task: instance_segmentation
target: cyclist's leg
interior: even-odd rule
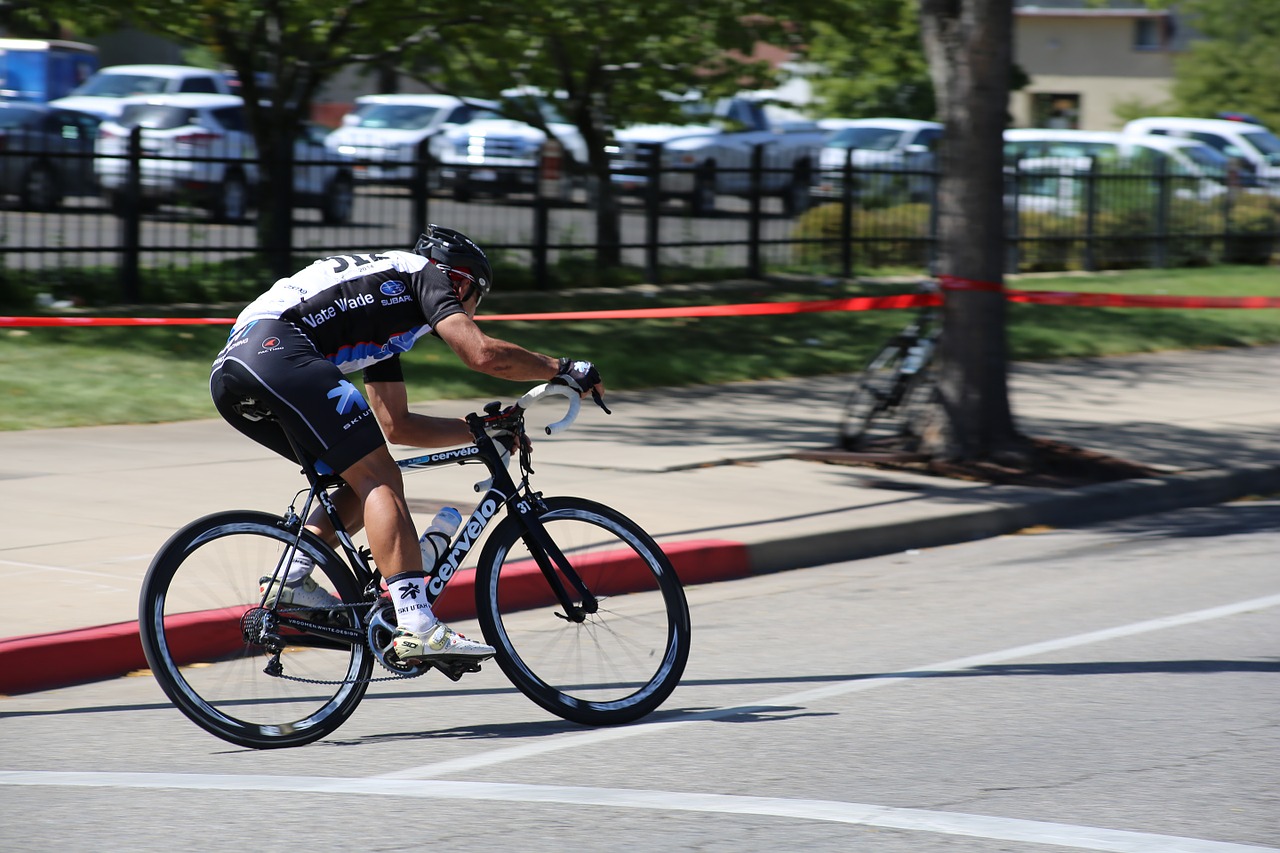
[[[355,511],[361,512],[366,523],[365,532],[379,572],[388,579],[405,572],[423,572],[422,560],[416,532],[404,493],[402,474],[384,443],[341,471],[340,475],[351,489]]]
[[[228,423],[251,439],[291,461],[298,461],[285,430],[308,452],[337,472],[379,448],[385,449],[385,439],[362,395],[333,364],[322,358],[307,338],[290,323],[269,320],[257,322],[236,335],[216,361],[209,385],[217,409]],[[361,528],[361,499],[345,487],[332,496],[346,529],[351,533]],[[321,508],[307,520],[307,527],[331,545],[336,545],[336,534]],[[247,412],[242,402],[250,397],[257,405]],[[268,410],[273,418],[261,418],[254,410]]]

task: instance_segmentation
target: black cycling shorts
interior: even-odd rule
[[[339,474],[385,443],[384,436],[362,392],[334,364],[322,357],[311,341],[291,322],[264,319],[252,322],[234,332],[214,363],[210,381],[211,396],[221,416],[246,436],[290,460],[298,461],[284,430],[288,430],[303,449]],[[263,410],[275,417],[262,417]]]

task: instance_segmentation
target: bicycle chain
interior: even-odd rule
[[[319,685],[334,685],[368,683],[404,680],[420,677],[431,671],[433,667],[423,667],[418,671],[410,673],[400,673],[390,668],[364,638],[363,645],[382,667],[393,674],[385,677],[368,677],[361,679],[348,679],[336,680],[314,679],[288,675],[282,671],[274,677],[299,683]],[[331,612],[342,609],[368,608],[369,602],[363,602],[358,604],[343,604],[330,607],[313,607],[309,608],[299,607],[290,608],[290,612],[317,611]],[[358,615],[355,621],[360,624]],[[359,631],[362,636],[366,633]]]

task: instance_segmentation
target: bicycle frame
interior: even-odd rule
[[[466,417],[474,441],[471,445],[397,460],[403,474],[455,464],[484,464],[490,474],[490,485],[448,547],[439,556],[434,566],[425,566],[428,604],[434,604],[501,508],[506,505],[508,515],[518,518],[531,553],[569,620],[579,622],[598,610],[598,602],[572,567],[569,561],[546,533],[535,512],[542,496],[529,488],[528,452],[517,438],[523,475],[518,485],[509,472],[503,455],[486,430],[486,422],[512,411],[499,413],[495,403],[486,408],[488,418],[472,413]],[[291,504],[285,518],[290,530],[296,528],[295,550],[301,541],[304,521],[318,502],[331,522],[345,559],[368,597],[376,598],[380,575],[371,564],[371,552],[354,544],[329,494],[345,484],[337,474],[320,474],[313,456],[300,447],[291,434],[288,439],[311,485],[299,515]],[[280,615],[281,620],[340,641],[347,638],[347,630]],[[576,404],[566,418],[546,431],[561,430],[576,414]],[[286,550],[272,577],[277,578],[292,554]],[[581,603],[575,603],[561,579],[567,579]],[[522,410],[517,403],[516,421],[523,427]]]

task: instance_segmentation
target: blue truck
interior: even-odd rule
[[[90,45],[71,41],[0,38],[0,99],[42,103],[62,97],[81,84],[99,68],[97,49]]]

